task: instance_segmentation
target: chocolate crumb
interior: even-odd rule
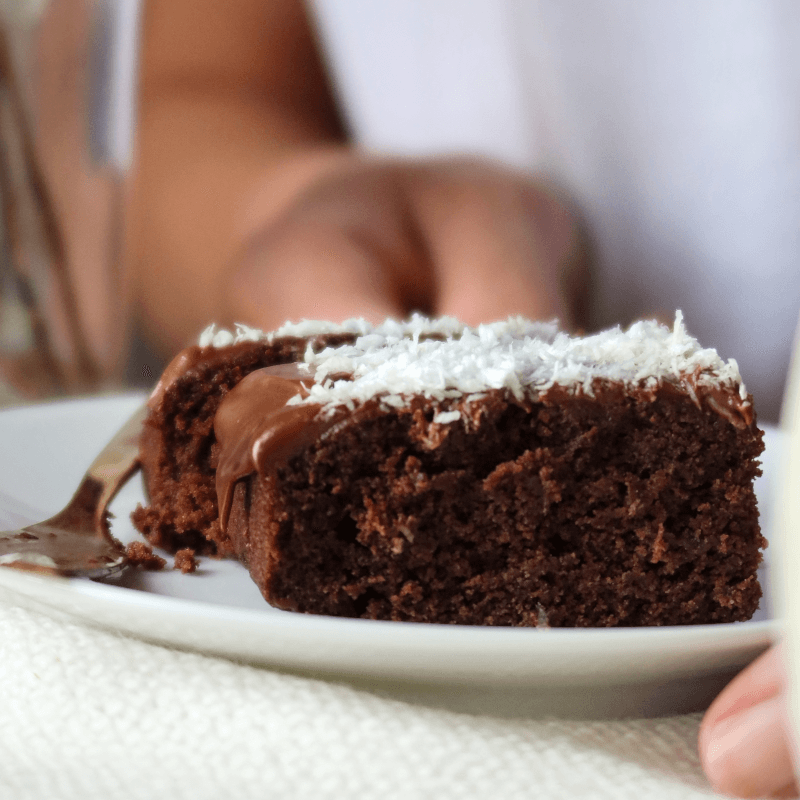
[[[157,571],[163,569],[166,564],[166,560],[154,553],[151,546],[139,541],[135,541],[128,544],[126,551],[126,555],[130,566],[150,571]]]
[[[197,560],[195,556],[195,551],[191,548],[184,548],[177,551],[174,558],[174,569],[179,569],[183,574],[192,573],[196,571],[198,564]]]

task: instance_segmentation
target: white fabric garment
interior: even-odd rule
[[[626,324],[637,316],[683,308],[691,333],[726,357],[736,357],[762,418],[776,418],[800,299],[800,5],[792,0],[647,0],[313,0],[312,7],[345,112],[357,141],[376,153],[414,156],[457,153],[491,156],[554,181],[568,192],[587,221],[598,257],[593,325]]]

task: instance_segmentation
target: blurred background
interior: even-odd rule
[[[675,0],[670,3],[580,0],[305,0],[0,0],[0,374],[5,376],[1,401],[114,391],[120,387],[152,385],[166,358],[209,322],[278,326],[288,317],[335,314],[303,296],[320,278],[298,278],[292,267],[280,285],[269,255],[242,280],[232,311],[202,301],[230,289],[232,262],[249,238],[294,209],[303,189],[323,186],[329,174],[317,163],[334,153],[353,174],[391,159],[410,171],[437,158],[463,156],[487,159],[533,187],[555,186],[581,216],[592,259],[586,331],[660,314],[669,321],[681,307],[690,332],[725,358],[736,357],[763,421],[777,421],[800,295],[797,260],[800,243],[800,59],[796,57],[800,15],[794,0]],[[135,289],[126,259],[130,197],[138,174],[147,187],[136,194],[141,225],[135,271],[160,278]],[[136,301],[147,307],[150,353],[137,326]],[[521,285],[500,263],[494,287]],[[281,300],[293,293],[301,298],[284,315]],[[341,183],[326,199],[341,206]],[[336,283],[338,260],[325,277]]]
[[[6,404],[29,399],[110,391],[130,383],[150,383],[149,377],[126,374],[131,332],[129,281],[124,261],[127,199],[130,189],[134,145],[136,80],[141,10],[140,0],[1,0],[0,11],[0,197],[2,204],[2,264],[0,271],[0,401]]]

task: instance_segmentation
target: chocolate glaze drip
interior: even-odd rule
[[[287,401],[298,394],[307,398],[309,388],[314,381],[299,363],[256,369],[229,392],[218,408],[214,422],[215,435],[220,448],[216,479],[220,524],[224,531],[228,521],[235,482],[256,471],[263,474],[277,468],[301,448],[317,439],[332,423],[317,418],[321,407],[317,404],[286,405]]]

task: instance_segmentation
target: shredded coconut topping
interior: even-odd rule
[[[677,311],[672,329],[653,321],[639,321],[626,330],[616,327],[587,337],[572,337],[552,323],[535,323],[520,317],[471,328],[450,317],[430,319],[417,315],[402,323],[391,319],[375,327],[363,320],[348,320],[340,325],[307,321],[286,325],[270,335],[239,324],[235,333],[210,327],[202,334],[200,345],[220,347],[243,341],[263,339],[269,341],[282,336],[313,336],[326,333],[350,332],[357,336],[355,343],[315,352],[310,343],[303,358],[315,382],[306,397],[295,396],[289,403],[316,403],[329,408],[363,402],[378,397],[387,407],[404,407],[409,396],[420,395],[440,401],[463,398],[475,399],[488,389],[505,389],[521,400],[524,396],[542,393],[555,386],[592,395],[592,384],[598,379],[654,389],[660,382],[683,383],[692,395],[695,385],[713,387],[726,384],[738,387],[743,402],[748,396],[735,360],[723,361],[714,349],[704,349],[685,329],[682,312]],[[440,410],[434,420],[443,424],[457,420],[458,411]],[[353,378],[332,380],[331,376],[348,374]]]
[[[248,341],[261,341],[270,342],[283,337],[292,337],[305,338],[328,334],[351,333],[361,338],[373,335],[383,338],[394,335],[400,337],[434,335],[450,337],[460,334],[465,326],[458,320],[452,317],[427,318],[416,313],[409,321],[397,321],[389,318],[376,327],[362,318],[352,318],[340,323],[310,320],[302,320],[298,322],[288,322],[273,332],[266,332],[240,323],[236,323],[234,332],[219,328],[214,324],[209,325],[200,335],[198,343],[201,347],[213,346],[219,348]],[[510,319],[509,324],[534,324],[520,318],[514,323]]]

